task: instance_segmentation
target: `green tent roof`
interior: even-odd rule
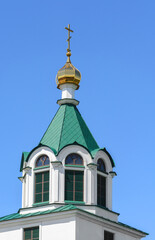
[[[34,150],[41,146],[46,146],[53,150],[53,152],[57,155],[60,151],[62,149],[66,146],[73,144],[77,144],[84,147],[85,148],[89,151],[92,157],[94,157],[99,150],[101,150],[107,153],[110,159],[113,168],[115,166],[114,162],[111,156],[107,151],[105,148],[99,148],[99,147],[95,140],[86,124],[78,110],[75,105],[69,104],[64,104],[59,107],[59,108],[53,119],[47,129],[40,142],[38,146],[34,148],[31,152],[23,152],[21,162],[20,171],[22,171],[23,166],[24,162],[28,161],[29,157]]]
[[[65,104],[61,105],[49,126],[45,133],[40,142],[41,145],[45,145],[51,148],[55,153],[56,154],[64,147],[70,144],[74,144],[75,143],[81,145],[87,149],[91,153],[96,149],[100,148],[99,147],[95,140],[86,124],[81,115],[75,105]]]

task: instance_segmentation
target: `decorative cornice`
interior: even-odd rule
[[[28,166],[27,166],[21,170],[24,170],[26,174],[27,174],[32,168]]]
[[[37,216],[36,213],[26,214],[20,214],[14,218],[11,215],[11,219],[6,219],[7,216],[5,216],[5,219],[0,221],[0,227],[3,226],[8,225],[8,220],[11,225],[13,225],[17,226],[17,224],[22,223],[26,224],[28,222],[29,224],[32,223],[37,220],[41,221],[42,220],[51,221],[51,216],[53,220],[56,219],[60,219],[66,217],[73,216],[74,213],[75,215],[76,216],[81,217],[97,224],[104,224],[104,227],[110,228],[114,230],[114,231],[118,231],[134,237],[136,238],[140,238],[144,237],[149,234],[147,233],[127,225],[120,222],[115,221],[102,217],[79,208],[73,207],[72,205],[68,205],[67,209],[62,210],[54,212],[56,210],[40,211]]]
[[[90,169],[95,170],[97,169],[97,164],[93,163],[89,163],[88,165],[87,163],[87,167]]]
[[[20,177],[17,178],[20,180],[23,184],[23,182],[25,178],[26,174],[24,176]]]
[[[112,178],[118,175],[117,174],[117,173],[113,171],[110,171],[109,174],[110,174]]]
[[[51,161],[51,163],[55,169],[55,167],[60,167],[62,164],[62,162],[60,161]]]
[[[57,104],[61,105],[60,106],[64,104],[71,104],[77,106],[79,103],[79,101],[75,99],[65,98],[63,99],[61,99],[57,101]]]

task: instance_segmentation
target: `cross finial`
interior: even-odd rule
[[[64,28],[67,30],[68,30],[68,40],[67,38],[68,44],[67,53],[66,54],[68,58],[67,57],[67,62],[71,62],[70,59],[71,54],[70,45],[70,38],[71,40],[70,32],[72,32],[74,31],[70,29],[70,24],[67,25],[69,26]]]

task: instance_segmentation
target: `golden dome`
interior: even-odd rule
[[[75,68],[71,62],[66,62],[66,63],[58,72],[56,78],[57,87],[60,89],[60,85],[67,83],[71,83],[77,85],[77,89],[79,88],[79,84],[81,79],[81,75],[80,71]]]
[[[59,70],[57,74],[56,79],[57,88],[61,89],[60,88],[60,85],[68,83],[73,84],[74,84],[78,87],[76,89],[80,88],[79,87],[79,85],[81,78],[81,74],[79,70],[74,67],[70,60],[71,53],[70,46],[70,32],[74,32],[70,29],[70,25],[68,25],[68,27],[64,28],[68,30],[68,40],[67,38],[68,43],[67,54],[66,52],[67,57],[67,61],[65,65]]]

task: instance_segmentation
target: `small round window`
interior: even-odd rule
[[[36,167],[40,167],[49,165],[50,161],[49,162],[49,157],[45,155],[43,155],[39,157],[36,162]]]
[[[98,159],[97,164],[97,170],[102,172],[106,172],[106,170],[104,162],[102,159]]]
[[[68,165],[83,165],[83,160],[81,156],[75,153],[74,153],[72,154],[71,154],[66,157],[65,164]]]

